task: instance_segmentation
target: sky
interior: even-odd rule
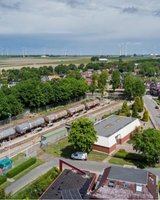
[[[0,55],[11,54],[68,54],[80,55],[87,54],[119,54],[131,54],[135,53],[139,54],[160,53],[160,0],[0,0]]]

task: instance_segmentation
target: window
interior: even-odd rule
[[[128,189],[129,185],[129,184],[125,182],[124,185],[124,189]]]
[[[142,185],[136,185],[136,192],[142,192]]]
[[[115,181],[109,181],[108,186],[111,187],[115,187]]]

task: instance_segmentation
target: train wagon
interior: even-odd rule
[[[0,141],[4,139],[6,139],[10,137],[11,138],[15,137],[16,133],[16,132],[15,128],[8,128],[6,129],[5,129],[1,131],[0,132]]]
[[[60,119],[65,118],[68,114],[66,110],[65,110],[58,112],[44,117],[46,123],[49,123],[54,122]]]
[[[70,116],[75,115],[73,114],[78,113],[84,110],[85,110],[85,105],[84,104],[80,104],[82,105],[75,106],[71,108],[70,107],[67,111]]]
[[[45,121],[43,117],[40,117],[36,119],[35,120],[30,122],[32,130],[33,129],[38,127],[42,127],[45,126]]]
[[[29,122],[29,121],[16,126],[15,128],[17,133],[19,134],[23,134],[27,132],[31,131],[31,130],[41,126],[42,128],[45,124],[45,121],[43,117],[39,117],[41,118],[38,118],[34,120]]]
[[[30,123],[29,122],[25,122],[25,123],[20,124],[15,127],[16,132],[19,134],[23,134],[30,131],[32,128]]]
[[[88,110],[98,105],[99,105],[100,101],[97,99],[95,99],[95,100],[87,102],[85,104],[86,109]]]

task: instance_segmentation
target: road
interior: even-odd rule
[[[153,123],[155,128],[160,129],[160,111],[159,109],[155,109],[155,106],[157,106],[157,103],[153,100],[151,95],[146,95],[143,97],[145,106],[148,111],[150,115],[150,118],[152,122]]]
[[[17,192],[17,191],[21,189],[26,185],[30,183],[34,180],[38,178],[40,176],[44,174],[50,169],[54,166],[59,166],[59,158],[52,158],[50,161],[43,164],[34,169],[24,176],[18,180],[12,183],[11,184],[11,185],[6,188],[5,191],[7,194],[11,193],[13,194]],[[81,169],[90,171],[95,172],[98,174],[102,173],[104,169],[105,168],[112,165],[107,162],[103,162],[89,161],[79,161],[67,159],[61,159]],[[160,178],[160,172],[159,168],[147,168],[145,169],[159,176]],[[65,167],[66,169],[66,166]]]

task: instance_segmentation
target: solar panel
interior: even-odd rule
[[[80,194],[78,189],[71,189],[69,190],[62,190],[61,193],[62,199],[69,199],[67,200],[72,199],[82,199],[82,198]]]

